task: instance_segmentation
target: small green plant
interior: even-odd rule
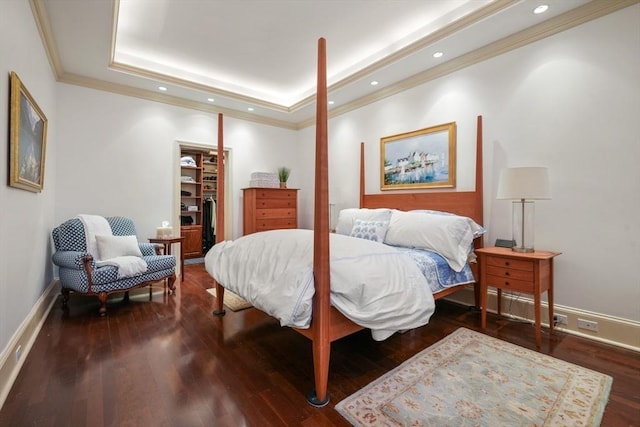
[[[277,169],[279,181],[282,183],[286,183],[290,175],[291,169],[286,167],[280,167]]]

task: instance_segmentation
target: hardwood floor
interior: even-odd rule
[[[349,424],[333,409],[335,404],[459,327],[479,330],[480,314],[461,306],[440,301],[429,325],[403,334],[397,334],[382,342],[374,342],[366,330],[334,343],[332,348],[329,389],[331,400],[326,408],[316,409],[307,404],[304,396],[313,387],[311,346],[307,339],[255,309],[227,313],[223,318],[212,317],[215,299],[204,290],[212,284],[202,264],[186,265],[186,275],[175,296],[166,296],[160,284],[154,287],[151,302],[148,289],[138,290],[125,305],[119,295],[109,300],[107,318],[98,317],[98,299],[71,295],[68,313],[64,313],[58,300],[48,317],[0,413],[0,426],[345,426]],[[541,352],[613,376],[611,396],[604,415],[602,426],[640,426],[640,354],[558,332],[550,338],[544,330]],[[485,333],[534,350],[534,327],[528,324],[503,320],[490,315]]]

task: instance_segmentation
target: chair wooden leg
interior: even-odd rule
[[[70,292],[70,290],[65,288],[63,288],[61,289],[62,299],[62,308],[64,309],[68,308],[68,303]]]
[[[106,292],[100,292],[98,295],[99,301],[100,299],[101,306],[99,310],[99,315],[103,318],[106,314],[107,310],[106,308],[107,294]]]
[[[167,278],[168,287],[169,289],[168,293],[171,294],[175,294],[176,285],[175,287],[176,276],[175,273],[174,274]]]

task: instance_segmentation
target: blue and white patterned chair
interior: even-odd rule
[[[106,303],[108,295],[115,292],[125,292],[125,300],[128,300],[128,290],[148,285],[161,280],[167,279],[170,294],[175,292],[175,283],[176,279],[175,268],[176,262],[174,257],[170,255],[161,255],[162,245],[140,242],[138,244],[144,260],[147,264],[147,272],[131,277],[118,278],[118,267],[108,265],[97,267],[92,255],[88,253],[84,227],[79,217],[68,220],[54,229],[52,234],[56,251],[52,257],[53,263],[59,267],[59,277],[62,289],[63,303],[63,308],[67,307],[70,290],[86,295],[96,295],[102,303],[99,312],[101,316],[106,315]],[[136,235],[136,231],[132,220],[122,217],[106,217],[114,236],[127,236]]]

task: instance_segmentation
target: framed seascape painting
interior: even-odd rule
[[[34,192],[42,191],[44,183],[47,125],[46,117],[15,72],[11,72],[10,107],[9,185],[18,188]]]
[[[455,187],[456,167],[456,123],[452,122],[401,134],[381,138],[381,190],[416,188],[436,188]]]

